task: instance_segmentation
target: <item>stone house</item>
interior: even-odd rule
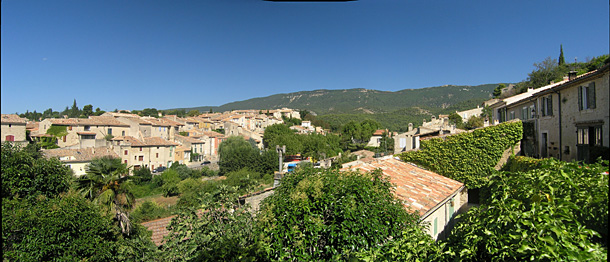
[[[148,168],[152,170],[160,166],[170,167],[174,160],[174,156],[176,148],[179,144],[169,141],[159,137],[146,137],[141,140],[130,136],[120,136],[112,139],[112,145],[114,152],[118,154],[124,163],[136,170],[140,168]]]
[[[610,139],[609,133],[610,127],[610,95],[609,86],[610,64],[599,69],[579,76],[572,75],[567,82],[561,84],[537,94],[536,99],[540,108],[537,128],[538,148],[541,157],[552,156],[564,161],[571,161],[576,160],[588,162],[594,162],[596,157],[602,154],[609,155]]]
[[[609,139],[608,132],[610,119],[609,118],[609,64],[597,70],[578,76],[573,72],[561,81],[511,97],[503,99],[492,105],[494,124],[515,119],[521,120],[524,125],[524,138],[521,143],[524,154],[528,156],[543,158],[552,157],[565,161],[580,160],[589,161],[605,151],[608,155]]]
[[[391,157],[386,157],[382,159],[374,159],[368,162],[363,162],[340,170],[345,171],[353,171],[370,172],[381,168],[382,174],[389,177],[391,182],[396,186],[395,191],[396,198],[402,202],[409,212],[416,213],[420,218],[420,223],[429,224],[428,233],[436,240],[446,238],[453,227],[455,223],[455,216],[465,210],[467,205],[467,192],[463,183],[454,180],[424,169],[418,167],[412,164],[403,162]]]
[[[27,144],[26,129],[27,119],[22,118],[15,114],[1,114],[0,118],[1,134],[1,142],[9,141],[18,144]]]
[[[208,157],[209,157],[209,150],[206,155],[206,151],[204,150],[206,142],[205,140],[201,140],[193,137],[178,135],[176,135],[174,139],[184,147],[188,148],[193,156],[193,161],[202,161]]]
[[[57,143],[60,148],[67,147],[76,148],[99,147],[106,147],[106,139],[112,136],[124,136],[129,134],[130,129],[129,125],[117,120],[113,117],[105,116],[91,116],[86,119],[75,118],[59,119],[46,119],[40,122],[39,127],[39,134],[46,134],[47,132],[52,126],[65,127],[67,134],[59,138]]]
[[[85,174],[89,165],[93,159],[98,158],[105,157],[120,158],[112,149],[105,147],[101,147],[99,148],[68,149],[63,148],[51,149],[42,151],[43,155],[48,158],[57,158],[64,164],[72,169],[74,176],[79,177]]]

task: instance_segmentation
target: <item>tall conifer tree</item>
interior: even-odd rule
[[[563,50],[562,45],[560,45],[560,55],[558,60],[558,64],[561,65],[565,64],[565,60]]]

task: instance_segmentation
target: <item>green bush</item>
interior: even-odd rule
[[[319,261],[324,260],[344,260],[352,253],[370,250],[402,236],[402,232],[408,228],[418,226],[418,216],[407,212],[401,203],[392,195],[392,185],[380,171],[368,174],[354,173],[340,173],[335,169],[300,169],[286,175],[274,194],[265,199],[257,217],[257,229],[261,238],[259,242],[269,260]]]
[[[2,218],[3,260],[9,261],[114,261],[118,246],[117,242],[120,234],[109,217],[102,216],[99,207],[84,198],[76,192],[70,192],[54,198],[49,198],[41,195],[35,199],[25,200],[2,200]]]
[[[140,168],[138,169],[133,171],[132,182],[133,180],[135,184],[139,185],[143,184],[148,183],[152,180],[153,175],[149,169],[147,168]]]
[[[251,171],[246,168],[241,169],[241,170],[228,173],[226,179],[223,183],[232,187],[236,187],[240,194],[244,194],[252,191],[256,186],[260,184],[261,176],[258,172]]]
[[[171,211],[165,208],[160,206],[154,202],[149,200],[144,202],[139,206],[130,214],[134,222],[139,223],[156,219],[171,216]]]
[[[39,195],[44,195],[49,197],[53,197],[62,192],[67,191],[73,178],[71,169],[60,162],[57,158],[47,159],[43,157],[34,145],[30,145],[24,148],[6,142],[1,144],[1,178],[2,182],[1,195],[3,199],[16,198],[33,198]]]
[[[541,164],[543,160],[524,156],[516,156],[512,155],[514,156],[510,156],[506,164],[502,167],[501,171],[518,172],[526,172],[535,169],[540,168]]]
[[[608,169],[601,164],[582,166],[577,163],[566,163],[551,159],[541,161],[540,168],[516,173],[497,172],[490,177],[490,186],[491,198],[488,203],[472,209],[467,214],[459,216],[460,223],[454,228],[448,242],[448,248],[456,260],[465,261],[582,261],[607,261],[607,249],[601,246],[607,246],[608,222],[608,196],[609,188]]]

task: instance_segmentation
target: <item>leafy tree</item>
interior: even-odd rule
[[[410,227],[417,226],[418,217],[407,212],[399,201],[394,198],[391,182],[379,172],[367,173],[339,173],[338,170],[308,168],[298,170],[285,176],[274,194],[265,199],[260,211],[257,215],[257,229],[261,238],[259,243],[269,260],[296,260],[301,261],[340,260],[347,259],[351,253],[369,250],[384,244],[390,239],[401,237],[403,231]]]
[[[139,184],[144,184],[149,182],[152,180],[153,176],[149,168],[140,168],[138,169],[133,171],[133,175],[131,179],[134,183]]]
[[[456,125],[457,128],[463,128],[464,122],[463,124],[463,120],[461,116],[455,112],[453,112],[448,116],[450,124],[452,124]]]
[[[502,93],[502,90],[507,87],[506,86],[505,84],[499,84],[494,90],[492,94],[494,98],[498,98]]]
[[[162,247],[161,257],[163,261],[256,261],[256,235],[253,229],[253,215],[247,210],[247,206],[240,206],[236,189],[222,184],[212,193],[206,193],[202,200],[202,205],[197,208],[191,207],[181,210],[176,218],[174,218],[168,228],[171,232],[165,239],[166,243]],[[197,212],[199,208],[207,212]]]
[[[98,107],[99,108],[96,108],[94,115],[96,116],[100,116],[106,112],[102,110]]]
[[[473,129],[479,128],[484,126],[484,121],[483,117],[477,116],[471,116],[464,125],[465,128],[470,130]]]
[[[126,182],[130,179],[128,166],[122,163],[120,158],[103,157],[94,159],[89,165],[86,174],[77,179],[77,189],[87,198],[92,200],[101,206],[104,211],[109,214],[113,214],[123,233],[129,235],[132,228],[128,213],[133,207],[135,203],[135,199],[130,190],[130,183]]]
[[[33,198],[42,195],[51,197],[63,192],[67,191],[70,186],[72,171],[55,158],[49,159],[43,158],[36,145],[31,144],[24,148],[6,142],[1,144],[1,159],[2,199],[23,198]]]
[[[480,116],[487,119],[491,118],[493,115],[493,110],[490,106],[486,105],[483,108],[482,112]]]
[[[197,116],[201,114],[199,111],[200,110],[190,110],[187,114],[187,116],[192,117]]]
[[[237,171],[245,167],[254,167],[258,164],[260,156],[259,150],[243,139],[242,137],[233,136],[228,138],[219,145],[218,153],[219,155],[219,160],[218,164],[220,169],[220,174],[226,174],[230,172]]]
[[[159,111],[155,108],[144,108],[140,113],[141,116],[146,116],[159,117]],[[134,111],[135,113],[135,110]]]
[[[565,60],[564,56],[563,49],[562,45],[560,45],[560,53],[558,61],[558,65],[560,66],[565,64]]]
[[[119,233],[108,217],[102,216],[99,207],[93,204],[75,192],[63,193],[57,197],[48,197],[43,195],[31,200],[7,200],[3,198],[2,205],[2,219],[3,259],[9,261],[115,261],[118,248]]]
[[[84,117],[88,117],[92,115],[94,115],[93,108],[94,107],[90,104],[88,105],[86,105],[83,107],[82,114]]]

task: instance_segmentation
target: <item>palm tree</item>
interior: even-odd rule
[[[126,164],[121,163],[121,159],[109,157],[95,158],[89,165],[86,174],[77,179],[77,188],[85,197],[100,205],[106,213],[114,213],[116,219],[123,233],[129,235],[131,231],[131,224],[128,212],[134,207],[135,199],[129,188],[129,183],[125,183],[129,178],[129,169]]]

